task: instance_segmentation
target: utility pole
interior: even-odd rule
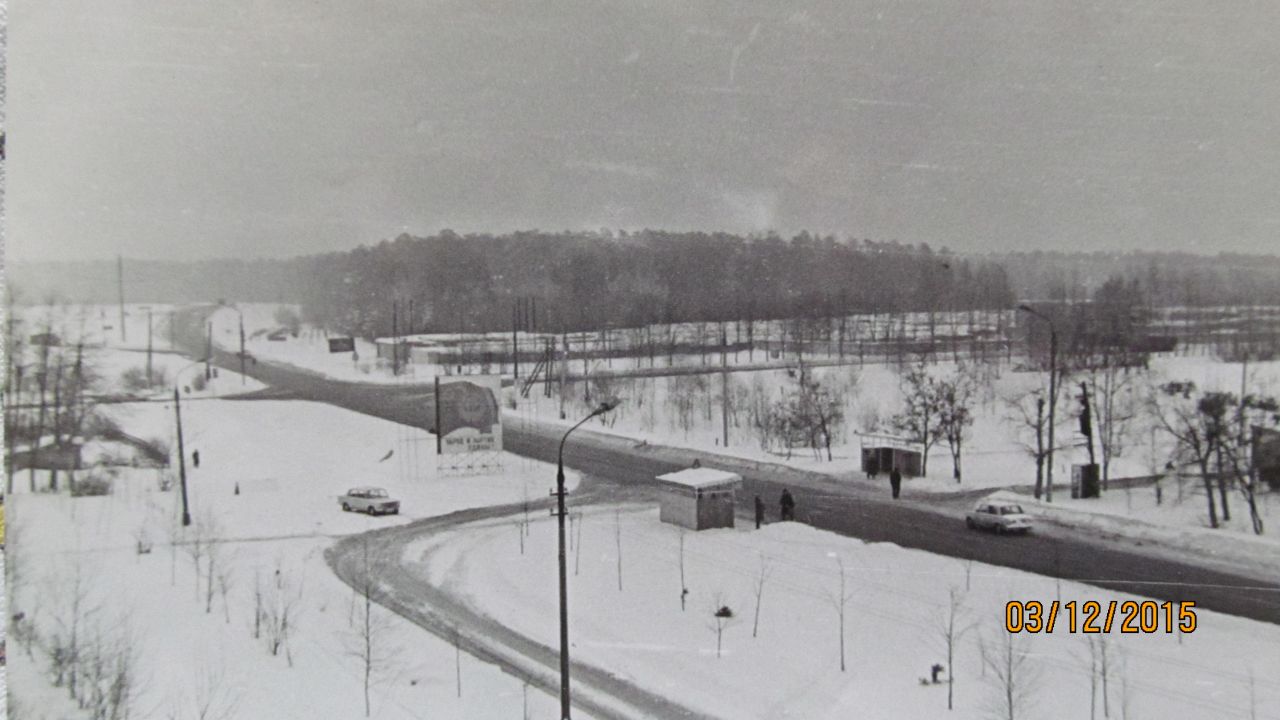
[[[442,455],[442,438],[443,432],[441,426],[440,380],[438,373],[434,380],[434,398],[435,430],[437,451],[437,455]]]
[[[240,373],[243,386],[246,382],[245,375],[246,369],[245,365],[246,361],[245,336],[243,313],[239,314],[239,339]]]
[[[206,350],[205,357],[205,378],[207,382],[212,378],[211,370],[212,346],[212,322],[208,320],[207,324]]]
[[[569,350],[567,334],[562,334],[563,351],[563,358],[560,364],[559,395],[560,406],[559,415],[562,420],[566,418],[565,405],[565,389],[567,370],[569,362]]]
[[[721,326],[721,350],[722,370],[721,374],[722,382],[722,433],[723,437],[722,442],[724,447],[728,448],[729,434],[729,392],[727,362],[727,341],[725,329]]]
[[[180,476],[181,496],[183,508],[182,523],[184,527],[191,525],[191,518],[189,510],[187,484],[185,470],[185,454],[180,409],[180,395],[177,385],[174,389],[175,412],[177,431],[178,453]]]
[[[513,308],[512,343],[512,352],[513,374],[513,378],[519,378],[519,356],[518,333],[521,319],[522,303],[522,298],[516,298],[515,304]]]
[[[1050,323],[1050,392],[1048,438],[1048,456],[1049,462],[1047,470],[1047,481],[1045,491],[1046,502],[1052,502],[1054,438],[1055,414],[1057,390],[1057,332],[1051,320]]]
[[[393,300],[392,315],[392,336],[391,340],[393,376],[398,375],[398,324],[397,312],[398,310],[397,301]]]
[[[152,321],[153,317],[151,308],[147,308],[147,315],[148,321],[147,350],[146,372],[148,388],[152,385],[153,373],[153,342]]]
[[[118,298],[120,329],[122,344],[127,342],[127,338],[125,322],[124,293],[123,270],[123,262],[122,255],[117,255]]]

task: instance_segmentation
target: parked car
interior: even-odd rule
[[[1013,533],[1027,533],[1031,528],[1031,519],[1019,504],[1011,502],[982,500],[967,514],[966,521],[967,526],[972,529],[984,529],[991,530],[998,534]]]
[[[386,490],[378,487],[359,487],[350,489],[346,494],[339,497],[339,501],[344,511],[364,512],[371,515],[384,514],[398,514],[400,504],[398,500],[392,499]]]

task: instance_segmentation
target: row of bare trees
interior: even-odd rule
[[[59,465],[65,464],[51,457],[63,452],[66,445],[91,430],[96,421],[91,394],[99,379],[85,340],[83,315],[69,322],[66,308],[56,304],[47,305],[35,318],[19,316],[15,311],[14,293],[9,289],[5,323],[4,441],[7,455],[5,493],[12,493],[17,465],[25,465],[29,471],[29,491],[37,490],[37,469],[49,467],[51,490],[59,489]],[[68,328],[76,334],[66,338]],[[74,474],[70,474],[70,482],[74,484]]]

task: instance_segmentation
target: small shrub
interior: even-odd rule
[[[163,368],[153,367],[149,378],[145,366],[135,366],[124,371],[120,377],[125,390],[135,392],[169,385],[167,376]]]
[[[106,476],[91,476],[77,481],[73,487],[71,493],[72,497],[101,496],[109,495],[111,493],[112,481],[110,477]]]
[[[203,391],[207,386],[207,382],[203,373],[201,373],[194,376],[191,383],[191,387],[197,392]]]

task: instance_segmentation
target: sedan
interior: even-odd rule
[[[350,489],[346,494],[339,497],[339,501],[344,511],[366,512],[370,515],[385,514],[398,514],[400,502],[391,498],[385,489],[374,487],[359,487]]]
[[[1031,519],[1019,504],[1010,502],[990,501],[981,501],[966,515],[966,525],[972,529],[982,529],[993,530],[996,534],[1015,533],[1027,533],[1031,528]]]

